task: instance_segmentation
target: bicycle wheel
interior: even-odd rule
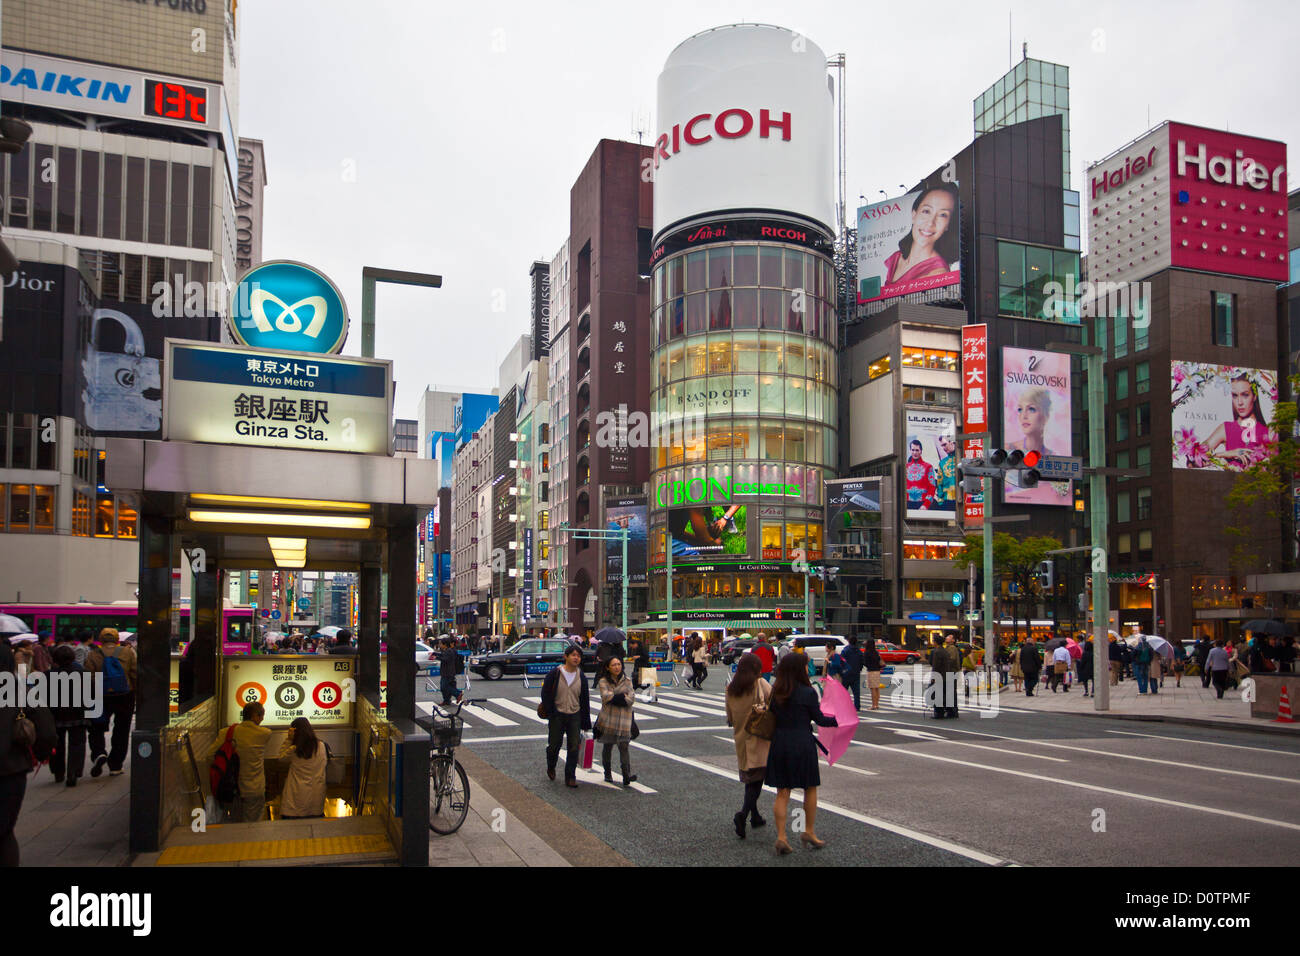
[[[448,835],[459,829],[467,816],[470,798],[470,788],[464,768],[448,754],[436,754],[431,757],[430,808],[429,826],[431,830],[442,835]]]

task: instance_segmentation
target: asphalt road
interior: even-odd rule
[[[743,795],[722,702],[725,668],[712,668],[704,690],[663,687],[656,705],[637,704],[641,737],[632,746],[633,770],[640,778],[632,790],[605,785],[598,766],[576,791],[545,778],[545,724],[535,716],[540,679],[528,690],[520,679],[474,680],[468,696],[490,698],[486,706],[466,709],[465,746],[639,865],[730,865],[739,863],[954,866],[976,865],[1231,866],[1291,865],[1300,844],[1300,739],[1213,728],[1017,711],[1014,696],[1004,695],[992,717],[964,704],[961,719],[934,721],[913,698],[882,696],[882,711],[864,711],[853,745],[836,767],[822,766],[817,832],[830,844],[824,851],[801,850],[779,859],[772,855],[773,829],[770,825],[739,841],[730,827]],[[762,814],[772,821],[770,791],[759,800]],[[420,683],[420,701],[437,698]]]

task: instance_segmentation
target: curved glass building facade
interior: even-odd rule
[[[769,241],[716,242],[663,255],[653,268],[652,371],[653,448],[650,503],[652,611],[664,611],[667,601],[667,550],[672,549],[674,623],[771,622],[771,627],[802,625],[806,583],[803,572],[790,566],[796,558],[821,559],[824,545],[824,483],[835,471],[838,438],[836,365],[835,278],[828,237],[802,223],[791,229],[761,227],[731,231],[787,234],[809,243]],[[658,247],[671,250],[700,232],[696,227],[670,237]]]

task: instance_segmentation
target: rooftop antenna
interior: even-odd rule
[[[637,137],[638,144],[642,144],[645,133],[648,131],[649,123],[648,116],[639,110],[634,111],[631,130]]]
[[[1022,55],[1023,59],[1028,60],[1027,45],[1027,41],[1022,42]]]

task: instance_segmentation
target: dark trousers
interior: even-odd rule
[[[0,776],[0,867],[17,867],[19,863],[19,845],[13,833],[19,814],[25,793],[27,773],[15,773]]]
[[[707,666],[702,662],[692,664],[693,670],[692,683],[699,688],[707,677]]]
[[[631,774],[631,766],[629,745],[626,741],[619,743],[604,743],[602,747],[602,766],[607,773],[611,772],[611,766],[613,751],[616,746],[618,750],[621,770],[625,777]]]
[[[759,816],[757,806],[759,797],[763,788],[764,783],[760,780],[752,783],[746,783],[744,801],[741,813],[747,818],[752,819]]]
[[[861,676],[861,671],[843,675],[842,680],[846,688],[850,690],[854,701],[855,709],[860,710]]]
[[[87,727],[83,724],[77,725],[58,725],[56,747],[49,760],[49,769],[56,779],[66,776],[68,780],[74,780],[84,776],[87,741]]]
[[[546,757],[548,770],[555,770],[557,763],[562,739],[567,735],[567,750],[565,766],[565,780],[575,780],[580,758],[581,730],[581,715],[577,712],[571,714],[556,713],[551,716],[548,722],[548,742]]]
[[[1026,696],[1033,696],[1034,690],[1039,678],[1040,671],[1025,671],[1024,676]]]
[[[443,698],[442,702],[444,706],[452,703],[458,692],[455,676],[443,674],[440,678],[440,690]]]
[[[1050,673],[1050,687],[1055,694],[1059,686],[1061,686],[1064,680],[1064,673],[1057,673],[1054,668]]]
[[[99,722],[92,721],[89,730],[89,746],[92,761],[107,753],[109,770],[119,770],[123,768],[129,750],[131,721],[134,709],[134,692],[120,695],[105,695],[103,699],[103,714]],[[107,749],[105,738],[110,718],[112,723],[111,740],[111,750]]]
[[[1201,678],[1203,688],[1209,688],[1211,677],[1211,672],[1203,662],[1200,666],[1202,671]]]
[[[1224,670],[1215,670],[1211,672],[1211,678],[1217,693],[1217,698],[1222,699],[1224,695],[1227,685],[1228,671]]]

